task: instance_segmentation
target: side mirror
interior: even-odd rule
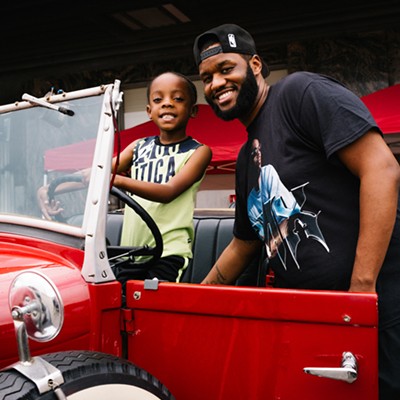
[[[16,276],[11,285],[9,295],[9,305],[14,322],[17,338],[20,361],[29,361],[31,360],[28,342],[28,337],[33,340],[41,342],[46,342],[51,340],[58,335],[62,327],[64,315],[64,308],[58,291],[48,278],[38,272],[32,271],[27,271]]]

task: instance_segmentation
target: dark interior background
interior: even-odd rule
[[[52,87],[69,91],[111,82],[119,78],[125,88],[143,84],[154,75],[167,69],[174,69],[193,77],[197,74],[192,55],[192,47],[195,36],[205,30],[221,23],[232,22],[241,25],[252,33],[256,41],[260,55],[266,59],[271,69],[306,70],[330,74],[347,83],[360,95],[400,82],[400,2],[389,0],[372,1],[348,0],[329,1],[311,5],[304,2],[263,2],[248,0],[242,2],[169,0],[165,1],[99,0],[72,0],[65,2],[50,0],[19,0],[2,3],[0,26],[2,54],[0,58],[0,105],[19,99],[25,91],[37,96],[44,96]]]

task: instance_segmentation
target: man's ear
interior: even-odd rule
[[[147,105],[146,107],[146,111],[148,115],[149,118],[152,119],[151,114],[151,109],[150,105]]]
[[[263,66],[261,58],[256,54],[257,55],[253,55],[249,62],[250,66],[252,69],[255,76],[256,76],[262,73],[262,66]]]
[[[198,105],[196,104],[192,106],[191,114],[189,115],[193,118],[196,117],[196,116],[198,112]]]

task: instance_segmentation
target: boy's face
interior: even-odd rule
[[[187,83],[183,78],[170,73],[165,73],[156,78],[152,83],[149,92],[149,103],[147,106],[147,112],[149,116],[160,129],[164,131],[168,131],[185,130],[187,124],[190,117],[195,115],[195,106],[192,101]]]

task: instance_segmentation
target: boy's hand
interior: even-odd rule
[[[47,220],[53,220],[52,216],[53,217],[63,212],[65,210],[60,206],[60,202],[55,200],[49,201],[48,196],[48,186],[43,186],[38,189],[37,193],[38,203],[43,216]]]

